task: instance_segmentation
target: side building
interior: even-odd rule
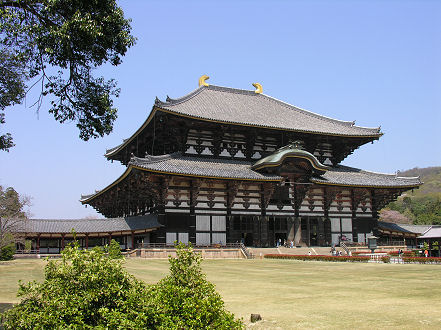
[[[341,165],[342,161],[362,145],[379,139],[382,135],[380,128],[368,128],[357,126],[352,122],[331,119],[299,108],[263,94],[261,84],[254,84],[256,90],[244,90],[209,85],[202,76],[199,88],[184,97],[176,99],[167,98],[165,102],[156,99],[150,114],[138,130],[120,145],[107,151],[105,155],[109,160],[119,161],[127,167],[124,173],[112,183],[94,194],[81,197],[81,202],[92,207],[108,218],[152,216],[161,226],[149,232],[145,239],[151,242],[172,244],[176,240],[201,245],[243,242],[247,245],[260,246],[274,246],[277,241],[291,241],[297,246],[327,246],[345,240],[364,243],[369,235],[378,234],[378,210],[407,190],[417,188],[422,184],[419,178],[399,177],[394,174],[375,173]]]

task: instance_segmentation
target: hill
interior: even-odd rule
[[[433,193],[441,193],[441,166],[435,167],[419,168],[417,167],[409,170],[397,172],[399,176],[405,176],[412,177],[419,176],[424,183],[420,188],[415,190],[411,195],[414,196],[421,196]]]
[[[402,223],[425,224],[441,224],[441,167],[430,167],[426,168],[415,168],[408,170],[399,172],[398,176],[419,176],[424,183],[420,188],[404,193],[398,200],[387,205],[380,213],[380,220],[389,222]]]

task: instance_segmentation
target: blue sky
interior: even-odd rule
[[[59,125],[47,112],[49,101],[45,101],[38,115],[30,106],[35,100],[35,91],[29,94],[24,104],[6,110],[6,124],[1,129],[13,134],[16,145],[9,153],[0,152],[0,185],[14,187],[19,193],[31,196],[33,204],[30,210],[34,218],[79,218],[98,215],[91,207],[86,208],[79,203],[80,196],[103,188],[115,180],[126,169],[117,162],[111,163],[103,157],[105,149],[118,145],[141,125],[150,112],[156,95],[163,101],[167,95],[173,98],[183,96],[197,87],[198,78],[204,74],[210,75],[210,84],[253,90],[251,83],[261,82],[265,94],[320,114],[343,120],[356,120],[356,125],[372,127],[381,126],[385,135],[373,144],[364,145],[345,160],[344,164],[368,170],[389,173],[414,167],[441,166],[441,1],[173,1],[131,1],[120,2],[127,18],[132,18],[133,33],[138,39],[137,43],[127,54],[122,65],[116,67],[106,66],[97,70],[97,74],[116,79],[122,92],[114,104],[119,110],[113,133],[103,138],[84,142],[80,140],[74,123]]]

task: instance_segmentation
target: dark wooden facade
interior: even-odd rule
[[[377,233],[378,211],[404,191],[418,187],[421,183],[418,178],[401,178],[344,167],[338,164],[361,145],[378,139],[382,134],[378,129],[357,128],[353,123],[341,122],[316,115],[278,101],[272,110],[281,117],[302,116],[325,124],[315,132],[300,128],[266,127],[250,119],[248,123],[242,112],[239,120],[230,123],[216,119],[218,108],[226,107],[235,114],[235,106],[247,109],[275,101],[264,95],[253,95],[253,92],[216,87],[202,87],[189,97],[178,100],[156,101],[151,113],[143,125],[121,145],[106,152],[107,159],[120,161],[128,167],[124,174],[108,187],[90,196],[83,196],[82,203],[90,205],[107,217],[133,216],[156,213],[163,227],[152,233],[151,239],[157,242],[180,240],[202,245],[242,241],[250,245],[273,246],[277,240],[294,241],[294,245],[328,245],[339,242],[342,237],[355,242],[366,239],[367,235]],[[206,109],[207,118],[197,117],[190,111],[185,112],[185,106]],[[220,104],[207,103],[202,93],[215,93],[211,99]],[[227,102],[220,98],[218,93],[224,93]],[[263,167],[256,167],[257,163],[265,160]],[[179,112],[172,109],[179,107]]]

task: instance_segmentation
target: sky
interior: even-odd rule
[[[12,132],[16,146],[8,152],[0,152],[0,185],[14,187],[19,193],[32,197],[31,214],[33,218],[65,218],[102,217],[90,207],[85,208],[79,201],[81,194],[89,194],[110,184],[124,172],[125,167],[117,162],[110,162],[103,157],[105,150],[120,144],[123,138],[128,138],[140,127],[151,111],[156,96],[163,100],[168,96],[178,98],[197,88],[199,77],[204,74],[210,75],[209,84],[252,90],[254,81],[262,84],[264,94],[329,117],[349,121],[356,120],[357,126],[380,127],[384,133],[379,141],[362,146],[346,159],[343,164],[377,172],[391,173],[416,167],[441,166],[441,1],[249,1],[140,1],[119,1],[126,17],[132,19],[133,35],[137,37],[137,44],[128,51],[121,65],[114,67],[107,65],[96,70],[96,74],[117,80],[122,95],[113,102],[119,112],[111,135],[85,142],[79,139],[75,123],[58,124],[48,112],[49,101],[45,100],[39,112],[29,106],[36,101],[37,90],[31,91],[23,104],[6,109],[6,124],[0,127],[0,133]]]

